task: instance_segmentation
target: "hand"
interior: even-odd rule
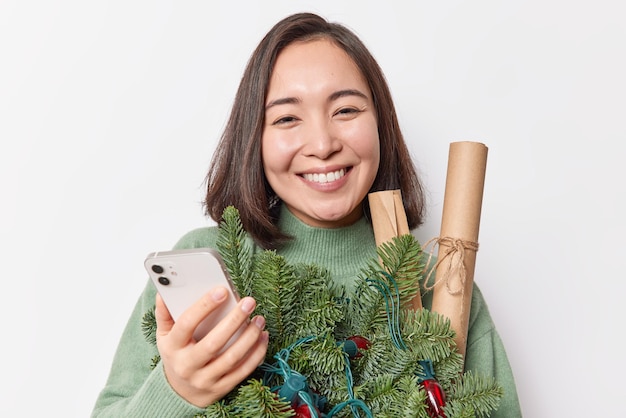
[[[203,338],[196,342],[193,337],[193,332],[200,322],[226,300],[227,293],[223,287],[215,287],[182,314],[176,324],[158,293],[156,299],[157,345],[168,382],[179,395],[189,402],[202,408],[221,399],[237,385],[252,373],[264,359],[267,349],[269,336],[267,331],[263,331],[265,319],[259,315],[247,322],[256,305],[255,299],[248,297],[242,298],[234,309]],[[227,349],[220,353],[226,343],[244,323],[245,329],[236,341]]]

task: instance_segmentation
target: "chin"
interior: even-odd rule
[[[355,222],[362,216],[362,208],[360,204],[355,207],[351,205],[339,205],[335,204],[321,205],[316,205],[317,207],[303,205],[299,206],[292,206],[287,203],[287,206],[293,214],[308,225],[328,228],[346,226]]]
[[[354,209],[348,212],[343,211],[339,212],[333,212],[322,214],[318,214],[314,217],[318,220],[317,221],[323,224],[327,224],[329,226],[333,226],[337,227],[350,225],[356,221],[361,217],[361,210]]]

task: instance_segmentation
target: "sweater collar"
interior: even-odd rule
[[[279,251],[290,263],[301,263],[316,264],[328,269],[335,282],[350,287],[353,280],[377,255],[374,235],[372,227],[369,221],[363,216],[353,224],[345,227],[331,228],[314,227],[306,224],[294,215],[283,205],[280,211],[280,216],[278,224],[281,230],[292,237]]]
[[[278,224],[280,229],[284,232],[294,237],[301,238],[314,239],[320,237],[328,238],[354,234],[354,233],[371,232],[372,228],[370,222],[363,216],[353,224],[346,226],[334,228],[328,228],[312,226],[305,223],[298,218],[288,209],[286,205],[282,204],[280,210],[280,216]]]

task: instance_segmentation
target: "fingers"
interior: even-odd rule
[[[250,316],[256,307],[256,301],[250,297],[245,297],[238,301],[236,305],[231,308],[224,303],[228,296],[226,289],[222,287],[216,287],[204,295],[181,315],[173,326],[168,322],[164,327],[164,333],[168,333],[168,346],[172,349],[187,347],[192,351],[186,361],[189,367],[200,368],[219,356],[229,345],[236,342],[246,331]],[[247,332],[247,337],[237,351],[230,354],[237,357],[229,363],[239,362],[243,356],[257,340],[265,324],[264,318],[259,317],[255,319],[255,326]],[[221,309],[220,316],[225,313],[223,318],[216,317],[213,324],[206,335],[198,341],[193,340],[194,331],[206,317],[217,313]]]
[[[251,347],[249,346],[243,356],[230,353],[237,345],[241,346],[240,339],[221,355],[206,365],[199,371],[199,375],[194,379],[200,387],[204,388],[202,397],[198,402],[191,402],[197,405],[206,405],[211,404],[221,399],[252,373],[262,362],[266,354],[269,339],[269,335],[267,331],[258,332],[258,338]],[[255,324],[251,324],[247,327],[257,328]],[[235,358],[239,358],[239,361],[233,362]],[[242,336],[243,340],[247,337]]]
[[[246,327],[244,331],[238,338],[235,343],[213,360],[206,365],[204,369],[205,377],[209,382],[219,376],[215,383],[221,387],[228,388],[224,393],[225,394],[251,374],[264,360],[267,351],[269,339],[269,333],[263,329],[266,320],[259,316],[254,318]]]
[[[205,405],[220,399],[252,373],[265,358],[269,339],[268,331],[264,331],[265,319],[261,316],[249,319],[256,306],[255,299],[248,297],[243,298],[232,308],[225,304],[226,297],[225,288],[215,288],[202,297],[179,317],[175,324],[161,298],[157,295],[156,314],[160,337],[156,342],[163,362],[165,373],[173,389],[187,400],[197,405]],[[227,314],[199,341],[193,340],[193,332],[203,319],[221,307],[228,308]]]
[[[249,322],[250,315],[254,310],[256,306],[256,301],[250,297],[244,297],[238,302],[236,307],[231,310],[226,317],[221,320],[199,343],[199,347],[203,352],[216,357],[224,348],[234,335],[243,333],[244,325]],[[254,339],[255,341],[258,336],[258,331]],[[263,320],[262,329],[265,324]]]
[[[241,331],[232,345],[227,350],[223,351],[215,361],[214,372],[217,374],[225,374],[237,366],[249,356],[251,352],[261,341],[262,345],[268,334],[264,329],[265,323],[265,319],[261,316],[256,316],[245,327],[241,328]]]
[[[176,327],[172,330],[171,337],[173,343],[182,346],[189,344],[196,329],[205,318],[220,308],[227,298],[228,294],[226,288],[219,286],[212,289],[200,298],[184,312],[180,316],[176,322]]]
[[[222,369],[224,373],[220,382],[231,388],[234,387],[245,379],[262,363],[265,358],[268,346],[269,334],[267,331],[262,331],[255,343],[243,356],[238,362],[228,368]],[[239,356],[237,355],[219,362],[220,366],[225,366]],[[222,354],[219,358],[221,360],[231,350],[236,348],[234,344],[230,349]]]

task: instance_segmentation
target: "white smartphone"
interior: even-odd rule
[[[224,317],[238,304],[239,296],[227,272],[220,255],[217,251],[210,248],[193,248],[195,249],[174,250],[149,253],[144,262],[146,269],[174,320],[178,319],[181,314],[207,292],[217,286],[224,286],[228,291],[227,300],[201,322],[195,331],[193,336],[197,342],[201,339]],[[243,330],[245,323],[228,342],[222,351],[232,344]]]

